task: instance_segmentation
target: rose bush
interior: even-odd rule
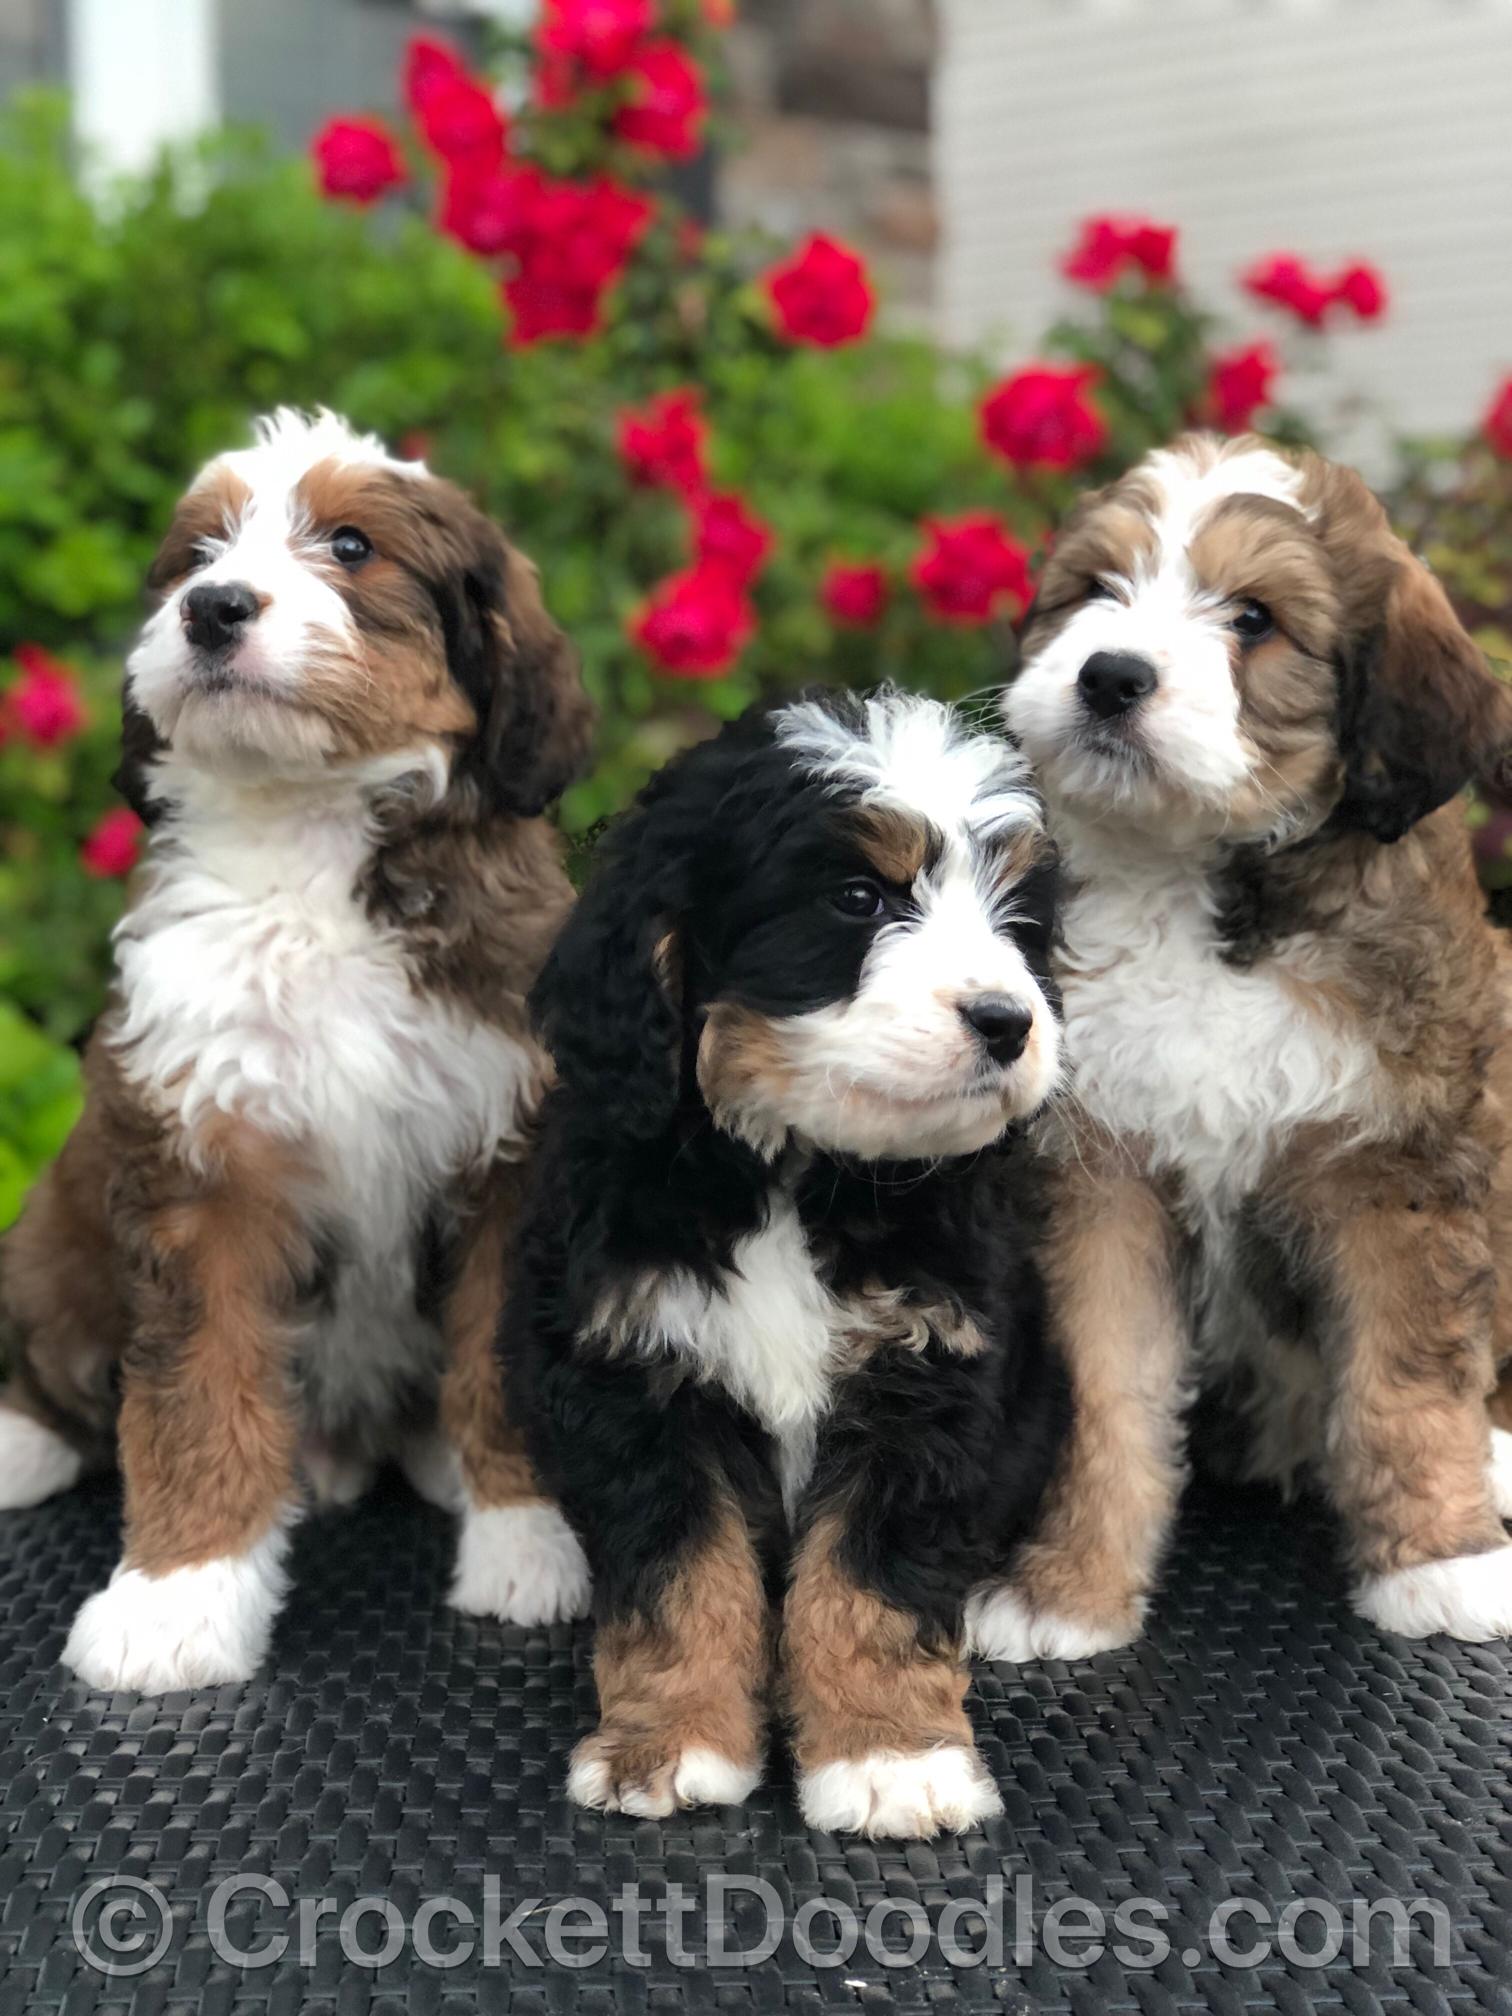
[[[1015,371],[879,327],[877,286],[854,250],[822,234],[793,247],[697,228],[666,192],[664,173],[706,132],[727,8],[720,0],[548,0],[533,39],[513,49],[512,113],[455,48],[431,36],[410,47],[401,128],[337,107],[305,162],[280,162],[235,134],[94,207],[73,180],[63,109],[50,99],[21,100],[0,124],[0,352],[0,988],[50,1060],[24,1113],[0,1083],[0,1137],[32,1168],[72,1086],[70,1051],[103,999],[109,932],[141,836],[107,785],[119,727],[114,698],[148,560],[187,475],[273,404],[331,405],[467,486],[540,563],[548,604],[576,641],[601,718],[594,769],[568,792],[560,818],[571,836],[589,833],[673,750],[762,694],[821,680],[897,680],[949,697],[984,693],[1002,680],[1047,537],[1074,497],[1194,420],[1301,438],[1283,403],[1287,333],[1221,332],[1183,286],[1177,232],[1155,219],[1091,218],[1063,262],[1083,304]],[[1322,318],[1371,317],[1385,298],[1347,268]]]
[[[1444,582],[1457,611],[1501,678],[1512,680],[1512,379],[1510,375],[1494,393],[1470,440],[1413,440],[1404,444],[1404,470],[1392,500],[1398,526]],[[1492,893],[1495,915],[1512,925],[1512,807],[1473,793],[1469,814],[1482,881]]]

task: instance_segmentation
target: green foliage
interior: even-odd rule
[[[1445,586],[1458,613],[1500,678],[1512,681],[1512,465],[1479,439],[1469,442],[1411,440],[1403,446],[1403,473],[1391,501],[1395,522],[1416,551],[1426,559]],[[1478,792],[1472,794],[1469,817],[1481,881],[1496,895],[1506,918],[1505,900],[1512,891],[1512,809]]]
[[[82,1108],[78,1059],[73,1050],[48,1038],[14,1005],[0,997],[0,1230],[15,1219],[29,1184],[58,1152]]]
[[[71,1042],[83,1033],[101,1005],[108,957],[108,935],[121,907],[121,884],[89,875],[80,862],[80,848],[104,808],[114,801],[109,781],[120,755],[119,663],[103,658],[82,664],[76,653],[69,662],[77,673],[89,719],[83,731],[52,748],[40,749],[13,733],[0,740],[0,1003],[15,1002],[57,1041]],[[0,1026],[0,1046],[6,1041],[6,1026]]]

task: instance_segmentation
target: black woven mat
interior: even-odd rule
[[[870,1844],[809,1834],[798,1818],[784,1761],[744,1811],[688,1813],[663,1823],[579,1814],[563,1797],[565,1756],[594,1715],[586,1628],[526,1632],[462,1620],[440,1601],[451,1545],[449,1522],[399,1492],[306,1526],[297,1544],[297,1582],[267,1677],[250,1686],[161,1699],[93,1696],[54,1664],[74,1606],[105,1579],[116,1553],[117,1501],[99,1486],[32,1513],[0,1516],[0,2013],[117,2011],[436,2012],[780,2011],[951,2005],[1085,2011],[1466,2009],[1512,2016],[1512,1650],[1386,1640],[1347,1613],[1323,1519],[1256,1499],[1194,1497],[1149,1637],[1134,1651],[1065,1667],[978,1669],[972,1709],[1008,1813],[981,1833],[928,1845]],[[780,1914],[783,1943],[757,1966],[703,1963],[707,1878],[719,1871],[769,1884],[727,1905],[726,1947],[750,1949]],[[942,1953],[940,1913],[972,1896],[1003,1922],[1003,1957],[956,1965],[983,1944],[982,1913],[960,1912]],[[791,1920],[816,1897],[840,1906],[805,1918],[809,1952],[825,1959],[852,1921],[856,1950],[838,1966],[800,1957]],[[226,1902],[223,1924],[211,1925],[216,1886],[241,1871],[271,1880]],[[693,1905],[669,1954],[663,1907],[670,1885]],[[486,1939],[489,1890],[521,1944]],[[633,1946],[612,1903],[626,1888],[642,1914]],[[255,1951],[284,1933],[283,1957],[247,1967],[223,1956]],[[1096,1919],[1069,1898],[1106,1917],[1107,1951],[1082,1967]],[[1123,1938],[1114,1915],[1136,1899],[1166,1910],[1136,1912],[1137,1937]],[[432,1899],[451,1899],[478,1921],[472,1934],[446,1909],[417,1924]],[[472,1957],[443,1969],[416,1951],[446,1954],[470,1936]],[[606,1914],[610,1951],[592,1960],[595,1905]],[[1398,1935],[1385,1899],[1423,1906]],[[387,1942],[396,1956],[377,1969],[362,1962]],[[1241,1899],[1225,1932],[1211,1914]]]

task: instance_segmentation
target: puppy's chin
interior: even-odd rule
[[[720,1004],[710,1013],[699,1048],[698,1079],[715,1124],[771,1160],[793,1139],[828,1153],[869,1161],[929,1160],[978,1152],[1039,1110],[1055,1089],[1060,1073],[1059,1037],[1052,1016],[1037,1013],[1026,1048],[1016,1063],[998,1070],[969,1055],[942,1067],[924,1058],[918,1071],[869,1074],[858,1059],[848,1073],[806,1056],[802,1017],[787,1021]]]
[[[256,783],[304,780],[320,776],[331,766],[336,743],[330,724],[319,712],[276,694],[248,686],[189,691],[168,723],[157,723],[173,755],[196,769],[237,782]]]
[[[1212,841],[1270,841],[1291,836],[1316,823],[1317,807],[1283,801],[1278,793],[1266,789],[1253,773],[1222,785],[1202,783],[1174,772],[1169,763],[1134,736],[1114,731],[1100,734],[1079,729],[1062,740],[1024,743],[1050,802],[1089,821],[1127,829],[1188,847]]]
[[[347,694],[359,695],[371,682],[365,666],[334,632],[305,625],[293,640],[247,638],[230,652],[211,654],[189,648],[165,609],[152,620],[128,663],[128,698],[146,714],[167,752],[182,765],[215,778],[249,784],[304,783],[320,778],[344,753],[345,736],[328,703]]]
[[[1016,1087],[1008,1085],[950,1100],[915,1102],[875,1094],[857,1086],[838,1099],[817,1099],[785,1116],[789,1133],[827,1152],[867,1161],[924,1160],[975,1153],[997,1140],[1016,1120],[1027,1118],[1042,1101],[1024,1105]]]

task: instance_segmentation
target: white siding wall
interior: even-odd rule
[[[213,126],[220,114],[215,0],[70,0],[68,16],[69,65],[76,129],[101,170],[133,171],[146,167],[164,143],[189,139]]]
[[[1358,254],[1382,265],[1394,290],[1390,321],[1337,339],[1338,381],[1363,392],[1376,409],[1344,429],[1339,446],[1378,466],[1389,423],[1420,432],[1464,427],[1512,363],[1512,0],[942,0],[944,41],[935,100],[937,167],[944,232],[939,278],[943,327],[954,340],[990,340],[1021,356],[1075,297],[1054,269],[1080,218],[1104,209],[1142,212],[1182,226],[1182,265],[1203,296],[1232,314],[1236,334],[1277,328],[1280,320],[1232,287],[1235,270],[1271,250],[1298,251],[1326,266]],[[1304,402],[1331,409],[1329,389],[1314,382]]]

